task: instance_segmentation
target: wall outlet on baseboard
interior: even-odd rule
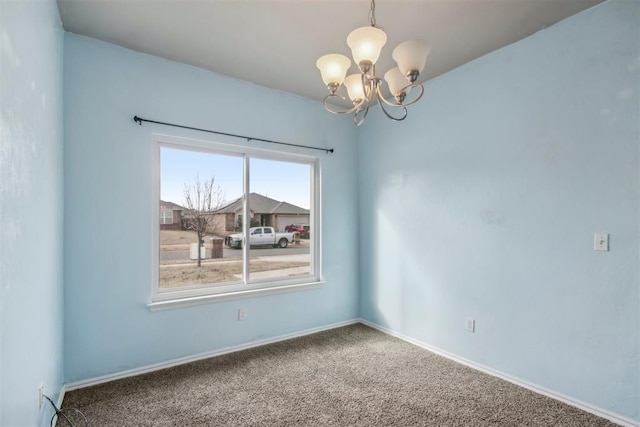
[[[44,402],[44,383],[41,383],[38,390],[39,394],[39,409],[42,409]]]
[[[245,308],[240,308],[238,311],[238,320],[243,321],[241,320],[246,320],[247,316],[247,312]]]
[[[467,318],[466,321],[466,331],[474,333],[475,331],[475,320],[471,318]]]

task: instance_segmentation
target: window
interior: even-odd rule
[[[160,218],[160,224],[162,225],[173,224],[173,211],[167,210],[163,210],[165,211],[161,211]]]
[[[313,157],[257,150],[202,141],[163,137],[154,141],[154,152],[157,158],[155,204],[170,203],[183,213],[181,227],[166,229],[160,226],[173,222],[173,211],[161,211],[154,216],[160,219],[154,226],[154,250],[151,309],[264,293],[281,292],[319,286],[321,282],[319,255],[319,160]]]

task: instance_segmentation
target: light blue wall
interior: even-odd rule
[[[66,34],[65,46],[65,380],[72,382],[228,347],[352,319],[358,315],[358,285],[356,131],[347,119],[325,114],[320,103],[83,37]],[[155,312],[150,312],[145,305],[149,302],[151,285],[151,255],[152,183],[150,134],[157,132],[211,139],[216,137],[148,124],[139,127],[132,119],[136,114],[146,118],[295,143],[336,148],[333,155],[319,154],[322,160],[324,247],[323,255],[325,284],[321,289]],[[236,321],[239,306],[248,309],[248,320]]]
[[[361,283],[360,312],[365,318],[439,348],[623,416],[640,420],[640,244],[639,240],[640,192],[640,10],[638,2],[613,0],[429,82],[425,99],[411,109],[409,119],[401,124],[390,123],[374,113],[361,130],[323,111],[318,103],[67,33],[64,45],[65,79],[64,192],[62,178],[62,33],[54,1],[0,2],[1,93],[0,208],[0,425],[45,425],[52,412],[37,409],[37,388],[41,381],[54,399],[62,383],[62,248],[64,239],[64,349],[65,381],[72,382],[350,319],[358,316],[359,250]],[[150,132],[208,137],[150,125],[138,126],[131,121],[133,114],[275,139],[336,148],[335,155],[323,156],[324,258],[326,284],[323,289],[150,313],[146,308],[150,286]],[[592,252],[593,232],[611,233],[611,252]],[[478,321],[475,335],[463,330],[466,316]],[[250,319],[241,323],[235,320],[238,306],[247,307]]]
[[[56,400],[62,384],[63,280],[62,268],[63,182],[62,74],[63,70],[63,32],[55,1],[0,1],[0,426],[25,426],[48,425],[53,412],[48,402],[41,411],[38,406],[38,390],[41,383],[45,384],[45,393]]]
[[[640,1],[611,1],[586,11],[522,41],[481,58],[429,82],[423,100],[409,110],[409,118],[400,125],[381,118],[379,114],[370,117],[359,135],[361,244],[362,315],[369,320],[459,356],[620,415],[640,421],[640,295],[639,291],[640,147]],[[593,252],[593,232],[610,232],[611,252]],[[465,332],[465,320],[469,316],[477,321],[477,333]]]

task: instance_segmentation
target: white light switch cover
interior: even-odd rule
[[[475,320],[471,318],[466,318],[466,330],[469,332],[475,332]]]
[[[609,237],[607,233],[595,233],[594,236],[594,250],[597,251],[608,251],[609,249],[608,237]]]

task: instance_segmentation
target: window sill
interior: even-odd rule
[[[222,293],[172,299],[153,301],[146,305],[151,312],[191,306],[203,304],[220,302],[230,300],[253,297],[264,296],[282,293],[315,289],[322,287],[324,283],[323,281],[316,281],[312,282],[275,286],[254,289],[240,290]]]

